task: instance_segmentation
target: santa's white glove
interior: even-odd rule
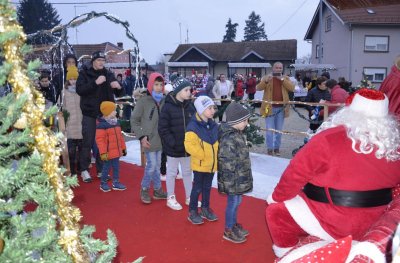
[[[360,255],[365,256],[373,260],[374,263],[385,263],[386,261],[385,256],[376,245],[370,242],[362,241],[364,242],[352,243],[354,244],[351,249],[347,259],[346,262],[347,263],[353,262],[351,261],[354,260],[357,255]]]

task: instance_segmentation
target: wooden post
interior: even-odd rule
[[[329,107],[326,105],[322,106],[324,107],[324,113],[323,120],[326,121],[328,117],[328,111]]]
[[[70,167],[70,163],[68,151],[66,133],[66,126],[63,114],[63,112],[59,111],[57,114],[58,122],[58,126],[59,130],[64,136],[62,143],[62,150],[61,155],[63,164],[66,169],[66,174],[70,175],[71,173]]]
[[[141,160],[141,166],[144,167],[145,167],[146,161],[146,159],[142,145],[140,144],[140,148]],[[140,143],[140,141],[138,142]]]

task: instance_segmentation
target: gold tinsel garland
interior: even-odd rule
[[[5,56],[6,62],[11,64],[13,67],[8,77],[8,82],[12,85],[15,96],[27,95],[28,99],[25,104],[23,110],[20,120],[30,128],[35,141],[33,150],[39,152],[42,156],[44,161],[43,166],[44,172],[48,174],[49,180],[55,193],[60,232],[60,236],[59,243],[63,248],[72,258],[74,262],[89,262],[89,258],[83,246],[79,237],[80,229],[79,222],[81,218],[80,210],[70,204],[73,197],[73,193],[71,189],[66,190],[64,185],[61,171],[58,165],[60,153],[61,149],[57,146],[58,142],[55,136],[44,126],[43,122],[44,98],[34,89],[31,81],[27,76],[27,70],[21,52],[21,48],[25,42],[26,38],[21,27],[15,19],[15,12],[10,5],[2,1],[0,5],[3,14],[0,18],[0,33],[15,33],[15,37],[2,45],[1,48]]]

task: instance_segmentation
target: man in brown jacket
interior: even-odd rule
[[[266,128],[269,129],[282,130],[284,121],[284,118],[289,116],[289,107],[281,104],[272,104],[264,102],[269,101],[289,102],[289,97],[288,92],[293,92],[295,85],[290,81],[289,77],[282,74],[283,70],[283,64],[280,62],[275,62],[272,68],[272,74],[269,74],[263,77],[260,82],[256,87],[258,91],[264,91],[263,100],[260,111],[260,114],[266,118]],[[275,155],[280,156],[280,152],[279,150],[281,142],[281,134],[276,132],[268,131],[267,130],[266,135],[267,146],[269,155]]]

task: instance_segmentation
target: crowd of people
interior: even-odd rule
[[[140,142],[146,157],[146,162],[141,182],[139,198],[143,204],[151,204],[153,200],[166,200],[166,206],[173,210],[183,209],[175,194],[175,181],[178,174],[182,176],[189,222],[195,225],[203,224],[205,220],[212,222],[220,219],[213,210],[210,195],[213,178],[217,172],[218,191],[227,195],[223,238],[234,243],[244,243],[249,233],[238,221],[238,211],[244,194],[252,191],[253,183],[249,150],[245,133],[251,113],[248,106],[230,99],[241,100],[246,92],[249,100],[253,100],[256,90],[263,91],[263,101],[260,108],[260,115],[265,117],[266,128],[278,131],[282,129],[284,120],[289,114],[288,102],[297,85],[309,86],[305,101],[323,103],[345,103],[343,108],[329,107],[330,118],[321,125],[323,112],[320,108],[307,106],[311,120],[310,129],[315,134],[306,146],[292,160],[272,194],[267,201],[266,218],[276,257],[292,257],[295,250],[301,247],[305,237],[313,236],[319,241],[332,241],[349,236],[358,241],[349,252],[349,259],[371,258],[378,262],[384,257],[386,247],[400,218],[398,212],[399,196],[393,194],[393,189],[400,184],[400,136],[398,118],[400,71],[400,58],[382,85],[381,90],[361,89],[349,95],[349,89],[340,84],[347,81],[333,79],[325,72],[313,80],[303,82],[299,76],[292,78],[283,74],[283,63],[275,62],[271,73],[264,76],[258,81],[254,73],[245,77],[237,73],[232,80],[228,80],[225,74],[220,74],[216,80],[211,76],[200,74],[188,79],[172,73],[167,81],[161,73],[153,73],[145,79],[146,85],[132,110],[124,110],[121,118],[130,120],[132,130]],[[40,74],[37,89],[43,94],[47,108],[61,101],[63,109],[67,111],[66,132],[71,174],[80,174],[83,182],[91,183],[93,175],[89,171],[92,156],[96,159],[96,175],[100,180],[100,190],[104,192],[128,189],[119,179],[119,157],[127,155],[127,149],[117,117],[115,98],[124,95],[133,96],[137,86],[137,80],[130,70],[125,71],[125,80],[122,75],[116,76],[105,68],[105,54],[100,51],[93,53],[90,64],[78,71],[76,57],[68,54],[64,61],[65,73],[52,82],[49,74]],[[269,155],[280,156],[281,134],[268,130],[266,144]],[[160,173],[163,169],[166,176],[166,192],[163,188]],[[216,115],[218,109],[223,109],[223,114]],[[384,233],[377,231],[383,227]]]

